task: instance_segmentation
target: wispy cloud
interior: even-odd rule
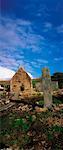
[[[34,71],[30,63],[28,62],[27,61],[24,57],[21,57],[21,59],[13,58],[11,56],[9,57],[5,55],[4,56],[0,56],[0,66],[9,68],[15,71],[18,71],[16,70],[20,67],[24,67],[26,71],[30,73],[34,72]]]
[[[0,49],[10,49],[8,48],[14,49],[18,47],[18,46],[22,49],[31,49],[34,53],[35,51],[39,52],[38,49],[40,50],[40,46],[39,46],[40,44],[44,39],[45,38],[40,35],[37,34],[36,35],[32,29],[32,23],[29,21],[27,21],[19,19],[13,20],[10,18],[5,18],[1,17],[0,30]]]
[[[51,29],[52,27],[52,23],[48,22],[45,22],[44,27],[47,29]]]
[[[37,68],[37,65],[39,69],[40,67],[41,69],[42,65],[47,65],[48,64],[48,60],[42,59],[39,59],[35,60],[30,63],[32,66],[33,67]]]
[[[37,59],[37,62],[40,64],[44,63],[42,64],[48,64],[48,60],[42,59]]]
[[[37,12],[37,16],[40,16],[41,15],[41,17],[43,16],[45,18],[49,16],[50,16],[49,10],[47,6],[46,5],[42,3],[43,4],[39,3],[41,4],[38,3],[39,9],[38,7]],[[39,15],[38,14],[41,14]]]
[[[4,67],[6,67],[12,69],[16,71],[19,66],[21,66],[25,67],[26,70],[31,73],[33,72],[34,74],[34,69],[32,69],[31,63],[27,62],[27,60],[24,56],[25,51],[30,52],[28,51],[35,52],[40,53],[40,52],[42,49],[42,45],[41,45],[44,41],[45,40],[44,37],[38,34],[35,34],[33,30],[33,24],[29,21],[24,20],[20,19],[12,19],[8,17],[7,18],[3,17],[1,17],[0,28],[0,65]]]
[[[25,20],[16,18],[12,19],[9,17],[1,17],[0,22],[0,65],[16,71],[20,65],[21,66],[24,67],[27,72],[29,72],[34,75],[35,73],[35,69],[39,68],[39,69],[43,66],[49,65],[49,56],[54,60],[53,56],[53,51],[56,50],[57,52],[57,44],[49,42],[51,40],[46,40],[45,35],[47,33],[43,33],[43,31],[47,32],[53,29],[53,26],[51,22],[44,22],[42,23],[43,29],[42,33],[40,35],[40,32],[36,32],[34,26],[35,28],[36,24],[32,24],[34,23],[28,20]],[[55,61],[58,61],[58,59],[59,58],[55,58]],[[37,56],[37,59],[35,59],[36,57],[34,56]],[[53,44],[53,48],[52,46]],[[56,55],[54,56],[56,57]],[[45,36],[42,36],[43,35]]]
[[[53,30],[53,26],[52,23],[48,22],[46,22],[45,24],[44,22],[43,32],[48,32],[52,30]]]
[[[61,24],[61,25],[57,27],[57,32],[59,33],[63,33],[63,24]]]
[[[54,58],[54,61],[59,61],[63,60],[63,57],[59,57],[61,58]]]

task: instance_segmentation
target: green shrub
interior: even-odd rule
[[[24,132],[28,131],[29,127],[29,125],[25,122],[23,118],[18,118],[20,119],[16,119],[14,125],[14,127],[18,128],[16,127],[21,127],[23,131],[26,131]]]
[[[57,105],[62,104],[63,103],[61,99],[53,98],[53,103]]]

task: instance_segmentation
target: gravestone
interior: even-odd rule
[[[48,68],[43,68],[42,73],[42,88],[44,96],[44,107],[50,108],[52,105],[52,92],[51,94],[52,90],[51,87],[52,89],[51,83],[51,79],[50,72]]]

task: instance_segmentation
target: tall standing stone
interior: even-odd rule
[[[51,87],[51,79],[50,72],[48,68],[43,68],[42,73],[42,87],[44,95],[44,107],[46,107],[50,108],[52,105],[52,95],[51,90],[52,92]]]

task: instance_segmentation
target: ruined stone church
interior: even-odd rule
[[[31,91],[32,85],[32,83],[31,78],[25,70],[21,67],[21,68],[18,69],[18,70],[15,74],[10,81],[10,91],[15,93],[19,93],[25,91],[23,92],[30,91]]]

